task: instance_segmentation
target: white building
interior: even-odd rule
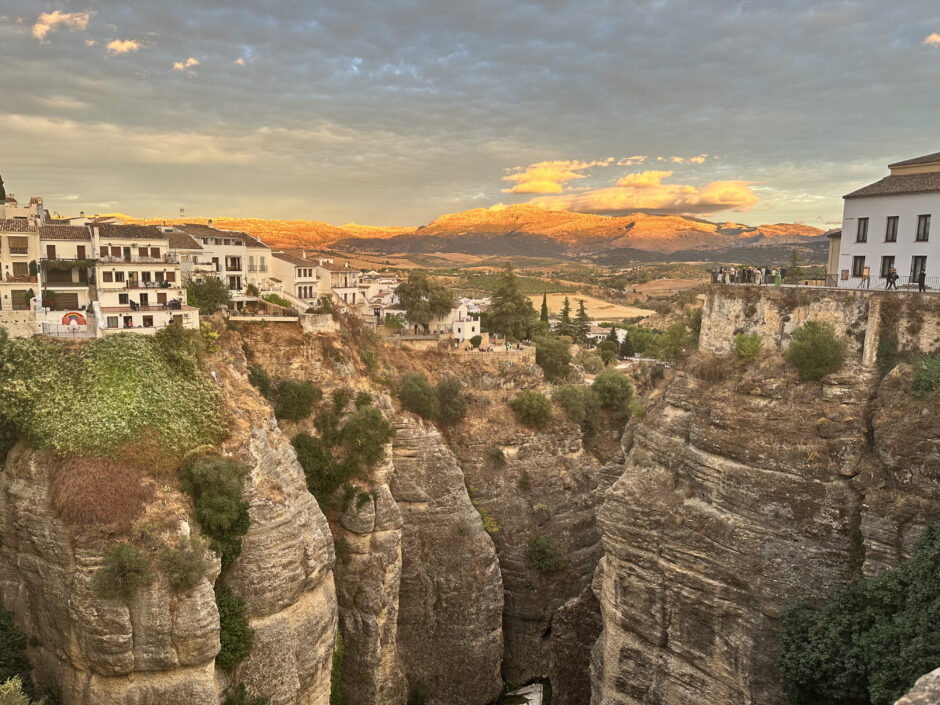
[[[319,281],[317,273],[318,260],[301,257],[283,252],[275,252],[272,256],[272,267],[274,276],[281,282],[283,291],[302,301],[309,306],[316,306],[321,295]]]
[[[831,272],[841,287],[884,287],[884,276],[894,267],[900,276],[899,287],[915,287],[919,272],[926,269],[929,286],[935,290],[940,279],[940,233],[931,233],[932,215],[940,215],[940,152],[888,165],[891,172],[887,177],[844,196],[844,210],[841,238],[830,238],[833,247],[838,246],[837,272]],[[832,252],[829,264],[837,260]]]
[[[195,224],[183,224],[177,228],[193,237],[203,250],[203,258],[214,265],[216,275],[220,277],[232,292],[242,292],[250,283],[262,291],[271,289],[271,249],[258,239],[244,232],[220,230],[213,227],[210,219],[207,225]]]

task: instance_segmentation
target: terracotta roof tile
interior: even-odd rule
[[[30,224],[29,220],[23,219],[0,219],[0,232],[24,233],[37,231],[36,227]]]
[[[168,236],[156,226],[128,225],[101,224],[97,225],[101,239],[130,239],[135,240],[158,239],[165,240]]]
[[[58,225],[44,225],[39,228],[40,238],[47,240],[56,240],[91,241],[91,236],[89,230],[84,226]]]
[[[194,224],[186,223],[178,226],[178,228],[196,237],[213,237],[226,238],[240,240],[246,247],[257,248],[268,248],[268,246],[253,236],[245,232],[222,230],[202,224]]]
[[[940,162],[940,152],[930,154],[894,163],[889,165],[889,168],[901,167],[906,166],[910,166]]]
[[[844,196],[845,199],[889,195],[919,193],[940,191],[940,172],[893,175],[887,176],[879,181],[852,192]]]
[[[178,230],[175,230],[168,233],[168,246],[170,249],[185,250],[201,250],[202,246],[189,234]]]

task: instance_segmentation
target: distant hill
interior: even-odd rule
[[[712,260],[755,261],[780,259],[780,253],[794,249],[811,261],[824,261],[827,244],[821,230],[806,225],[778,223],[753,227],[731,222],[716,223],[686,216],[638,213],[615,217],[546,210],[531,204],[472,210],[443,215],[428,224],[417,228],[366,226],[350,223],[340,227],[317,221],[292,220],[288,221],[221,217],[212,219],[214,227],[249,232],[274,247],[305,248],[329,247],[334,250],[382,254],[423,254],[444,252],[486,256],[528,256],[591,259],[601,265],[666,259],[682,261]],[[176,220],[140,219],[122,216],[127,222],[176,224]]]

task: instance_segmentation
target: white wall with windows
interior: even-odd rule
[[[838,274],[842,279],[847,271],[849,278],[863,277],[865,268],[869,269],[871,279],[879,280],[894,266],[903,283],[916,279],[921,268],[927,267],[928,277],[940,276],[940,191],[932,193],[888,195],[845,199]]]

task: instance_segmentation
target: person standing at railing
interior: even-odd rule
[[[897,290],[897,281],[899,277],[896,269],[892,267],[889,271],[887,278],[886,289],[892,289]]]
[[[921,268],[917,278],[919,292],[924,293],[926,290],[926,270],[925,266]]]

